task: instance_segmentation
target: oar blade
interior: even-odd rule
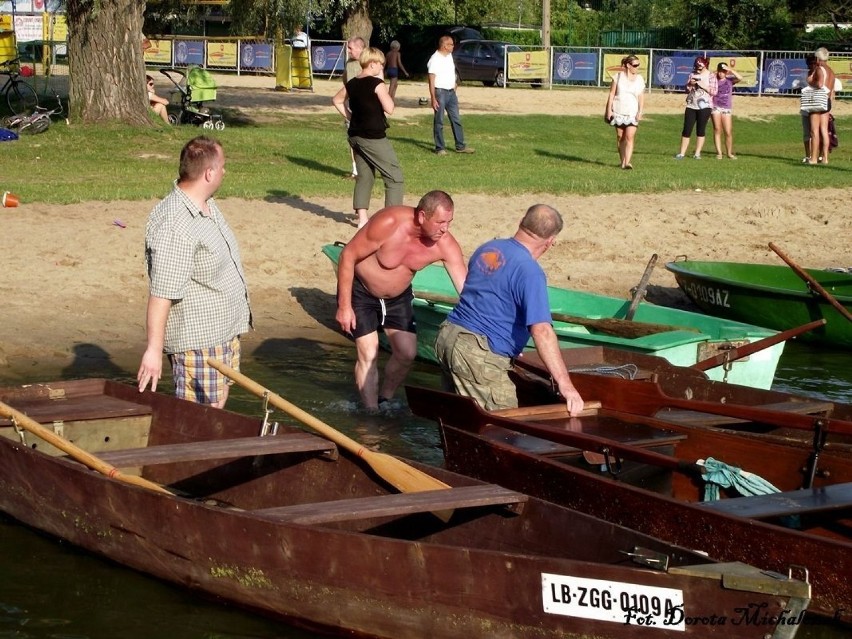
[[[382,453],[370,452],[369,455],[361,455],[373,470],[386,481],[403,493],[433,490],[450,489],[449,485],[390,455]],[[442,511],[433,511],[434,515],[446,523],[451,519],[454,510],[446,510]]]
[[[221,362],[208,357],[207,364],[233,380],[248,391],[260,397],[266,397],[270,403],[298,420],[333,442],[364,460],[382,479],[402,492],[414,492],[449,488],[448,485],[396,458],[386,454],[371,451],[317,418],[270,391],[241,373]],[[444,521],[448,521],[453,512],[435,512],[434,514]]]
[[[361,456],[382,478],[402,492],[416,492],[451,488],[447,484],[416,468],[388,454],[371,452],[367,455]]]

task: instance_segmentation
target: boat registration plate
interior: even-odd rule
[[[626,624],[640,625],[678,631],[685,631],[682,590],[553,574],[542,573],[543,609],[547,613]]]

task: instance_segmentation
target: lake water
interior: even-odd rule
[[[319,636],[231,608],[111,564],[0,517],[0,639],[98,639],[110,637],[149,639],[158,636],[173,639],[307,639]],[[403,408],[384,415],[367,415],[357,410],[351,372],[355,350],[350,346],[321,344],[304,340],[267,340],[243,364],[243,373],[320,419],[365,444],[374,445],[385,452],[440,465],[439,435],[434,423],[412,417]],[[809,394],[836,401],[852,402],[852,371],[849,355],[813,350],[793,344],[787,347],[776,376],[776,389]],[[263,417],[261,401],[236,388],[228,405],[228,409]],[[440,379],[435,367],[417,364],[407,380],[410,384],[437,387]],[[796,635],[805,639],[838,639],[851,633],[809,623]],[[130,382],[131,374],[116,370],[114,377]],[[290,423],[290,419],[277,411],[270,419]],[[35,372],[30,382],[40,380]]]

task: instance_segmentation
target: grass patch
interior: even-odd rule
[[[653,115],[640,125],[631,173],[619,170],[613,130],[598,117],[463,115],[466,138],[477,154],[439,157],[432,154],[432,116],[393,121],[389,134],[403,167],[409,201],[435,187],[454,193],[490,193],[496,196],[523,193],[579,194],[663,192],[667,191],[819,188],[848,184],[851,175],[845,148],[852,138],[852,121],[836,121],[841,144],[828,167],[802,167],[801,120],[796,114],[755,120],[735,118],[735,149],[740,159],[716,161],[710,128],[702,160],[675,161],[682,119],[681,115]],[[69,126],[57,121],[46,133],[2,144],[0,189],[16,192],[23,202],[68,203],[83,201],[137,200],[163,197],[176,177],[179,152],[185,142],[203,130],[189,126],[143,129],[118,126]],[[284,197],[351,196],[352,183],[339,178],[350,171],[345,132],[338,115],[288,116],[260,125],[244,118],[229,118],[226,130],[212,134],[223,142],[227,159],[227,176],[218,196],[268,199]],[[452,136],[448,125],[445,138],[452,145]]]

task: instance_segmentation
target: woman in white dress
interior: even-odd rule
[[[622,59],[622,68],[613,78],[606,106],[605,120],[616,128],[617,143],[622,169],[628,170],[633,169],[631,162],[638,123],[643,117],[645,93],[645,79],[637,72],[641,64],[639,58],[635,55],[630,55]]]

